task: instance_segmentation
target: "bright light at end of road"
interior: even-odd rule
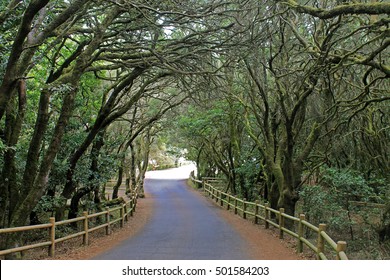
[[[146,172],[146,179],[188,179],[191,171],[196,170],[196,168],[195,164],[190,163],[192,164],[180,166],[182,167],[163,170],[150,171]]]

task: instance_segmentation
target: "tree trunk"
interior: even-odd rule
[[[125,159],[124,164],[124,169],[123,171],[125,175],[125,193],[126,195],[131,193],[130,184],[130,176],[129,163],[127,159],[126,161],[126,155],[124,155]]]
[[[39,171],[36,178],[33,182],[28,182],[29,189],[27,191],[24,198],[20,200],[12,217],[12,226],[18,226],[26,224],[28,217],[25,213],[30,213],[35,207],[37,203],[44,193],[45,192],[49,174],[56,156],[61,146],[62,140],[72,111],[74,107],[74,102],[78,87],[78,79],[75,79],[64,99],[62,109],[56,125],[54,131],[50,144],[42,160]]]
[[[201,156],[203,149],[204,145],[202,145],[199,149],[198,153],[197,154],[196,161],[197,177],[198,180],[202,180],[203,173],[201,165]]]
[[[1,175],[0,190],[0,209],[2,209],[0,216],[0,227],[6,227],[10,226],[12,214],[19,198],[19,193],[20,189],[17,183],[17,179],[18,171],[15,164],[16,151],[15,146],[18,142],[25,115],[27,102],[26,95],[27,90],[25,80],[20,80],[18,83],[18,104],[16,104],[16,97],[8,103],[8,106],[5,123],[5,137],[4,141],[9,148],[4,151],[4,163]]]
[[[91,186],[87,186],[89,187],[85,187],[78,189],[71,199],[71,203],[68,215],[68,219],[72,219],[77,217],[79,208],[79,203],[81,199],[82,198],[86,195],[93,191],[93,187]]]
[[[95,129],[92,129],[84,141],[74,154],[72,156],[70,160],[70,164],[68,169],[67,171],[66,180],[67,178],[66,183],[64,188],[61,194],[64,198],[69,199],[74,191],[76,187],[73,178],[76,167],[79,160],[88,148],[98,134],[100,130],[100,128],[95,127]]]
[[[31,50],[36,50],[38,46],[28,46],[30,47],[28,52],[26,52],[26,46],[24,43],[32,29],[32,24],[35,17],[43,7],[47,5],[49,1],[47,0],[38,0],[30,3],[25,11],[18,31],[15,37],[10,55],[9,56],[7,64],[0,88],[0,120],[2,119],[6,110],[8,102],[12,99],[12,95],[16,93],[15,89],[17,86],[17,80],[24,76],[33,55],[29,55],[28,63],[22,63],[21,59],[23,52],[27,53],[30,52],[35,53]]]
[[[100,131],[98,136],[92,147],[90,156],[91,158],[91,162],[89,182],[88,186],[78,189],[71,199],[71,203],[68,215],[68,219],[76,218],[78,213],[78,208],[81,197],[82,199],[86,195],[99,188],[98,182],[95,182],[96,176],[98,173],[98,161],[100,152],[104,144],[104,138],[105,130]]]
[[[152,141],[150,133],[150,129],[149,129],[144,137],[141,138],[141,145],[142,157],[139,161],[139,174],[137,180],[138,189],[138,193],[140,197],[144,197],[144,184],[145,174],[147,170],[149,162],[149,160],[150,146]]]
[[[133,192],[135,190],[136,186],[136,177],[137,179],[136,170],[136,153],[133,142],[128,146],[130,147],[130,151],[131,159],[129,171],[130,183],[130,188]]]
[[[57,28],[64,28],[63,24],[67,21],[89,1],[77,0],[71,3],[55,17],[52,18],[43,30],[35,27],[41,25],[44,17],[38,15],[42,10],[47,8],[47,4],[51,1],[47,0],[36,0],[29,3],[23,14],[18,31],[15,36],[10,54],[8,59],[6,68],[0,87],[0,120],[2,119],[8,103],[12,95],[19,79],[26,76],[28,72],[35,54],[41,44],[50,37],[51,37]]]
[[[117,98],[124,89],[129,86],[133,84],[134,80],[142,74],[146,70],[142,68],[135,68],[129,76],[125,80],[120,82],[115,88],[108,99],[101,102],[103,103],[95,122],[92,128],[89,132],[83,143],[79,147],[76,152],[72,155],[66,177],[66,182],[65,186],[61,195],[66,199],[70,198],[72,194],[75,190],[75,186],[73,178],[75,169],[79,160],[94,140],[95,138],[101,130],[107,128],[116,118],[112,118],[111,114],[114,107],[116,106]],[[119,117],[122,115],[118,115],[117,118]]]
[[[123,170],[124,160],[122,160],[118,170],[118,176],[117,181],[114,187],[113,188],[112,199],[114,199],[118,198],[118,192],[120,187],[122,183],[123,177]]]

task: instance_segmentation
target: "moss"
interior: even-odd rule
[[[371,15],[386,14],[390,14],[390,3],[368,3],[370,4],[362,3],[356,3],[350,4],[340,5],[328,10],[319,8],[315,8],[308,6],[299,5],[296,1],[289,1],[285,3],[300,13],[305,13],[323,19],[328,19],[336,17],[341,15],[352,14],[366,14]]]

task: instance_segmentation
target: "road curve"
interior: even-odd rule
[[[184,179],[177,175],[175,179],[164,179],[168,177],[175,177],[175,170],[162,172],[158,171],[151,173],[145,181],[145,190],[147,194],[153,197],[154,203],[153,215],[149,223],[136,235],[122,242],[117,246],[95,257],[94,259],[109,260],[126,260],[130,259],[163,260],[176,259],[180,260],[229,259],[251,259],[249,245],[232,226],[217,214],[216,207],[212,202],[201,197],[187,186]]]

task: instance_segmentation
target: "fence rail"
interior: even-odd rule
[[[191,175],[190,179],[194,182],[202,185],[202,187],[206,193],[222,207],[226,206],[227,210],[232,209],[235,214],[241,214],[245,220],[248,216],[252,216],[256,225],[260,219],[264,222],[265,228],[269,229],[269,224],[280,230],[279,231],[279,238],[283,239],[285,233],[297,239],[297,252],[302,254],[304,246],[305,245],[315,253],[318,259],[324,260],[328,259],[325,253],[326,249],[330,248],[332,251],[335,259],[340,260],[349,260],[345,252],[347,245],[345,241],[340,241],[336,242],[325,232],[326,228],[326,224],[320,224],[318,227],[305,220],[305,214],[300,214],[298,218],[285,213],[283,208],[277,210],[270,207],[269,203],[260,204],[259,202],[249,202],[244,199],[240,199],[228,193],[222,191],[214,187],[211,183],[222,182],[215,178],[202,178],[202,180],[196,180]],[[304,232],[308,230],[314,232],[317,236],[317,241],[315,244],[305,237]],[[286,219],[292,221],[297,232],[290,229],[285,226]],[[275,220],[271,220],[271,212],[278,218]]]
[[[7,233],[26,232],[39,229],[49,229],[48,241],[44,241],[34,244],[11,248],[0,251],[0,256],[3,256],[14,253],[21,252],[37,248],[48,247],[48,255],[54,258],[56,245],[57,244],[76,237],[83,236],[83,245],[89,245],[89,233],[93,232],[100,229],[105,228],[107,236],[111,233],[111,228],[114,224],[119,222],[121,228],[123,227],[125,222],[128,221],[128,216],[132,216],[135,211],[138,197],[137,190],[132,194],[130,200],[117,207],[113,208],[106,207],[105,211],[97,213],[89,214],[86,210],[82,216],[72,219],[60,221],[55,221],[54,217],[49,218],[49,223],[30,226],[17,227],[0,229],[0,236]],[[82,222],[82,230],[76,233],[70,234],[60,238],[56,238],[56,231],[59,226],[72,224],[72,223]],[[90,221],[104,215],[105,219],[105,223],[90,227]],[[117,219],[111,220],[111,216],[119,213],[119,214]]]

